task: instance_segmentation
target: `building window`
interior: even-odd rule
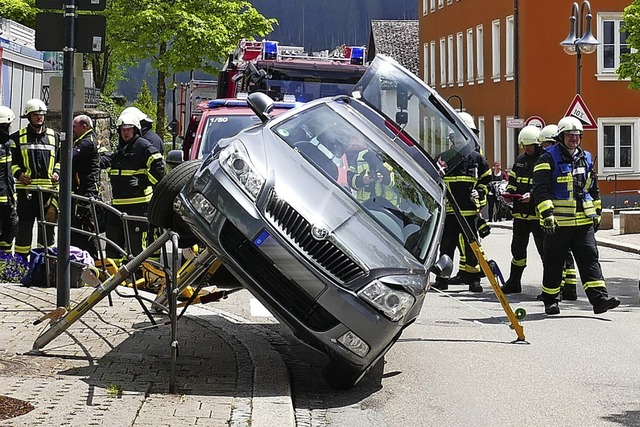
[[[429,45],[428,43],[424,43],[423,48],[423,79],[426,84],[430,83],[429,82]]]
[[[631,52],[627,40],[628,32],[624,30],[624,24],[621,13],[598,13],[598,25],[597,23],[598,38],[601,43],[598,47],[597,57],[598,69],[597,79],[602,80],[618,80],[617,69],[620,64],[620,55]]]
[[[438,8],[443,8],[444,6],[444,0],[438,0]]]
[[[506,130],[506,165],[513,165],[515,161],[516,153],[514,153],[515,139],[515,133],[519,130],[507,127]],[[515,117],[512,116],[506,116],[507,123]]]
[[[463,33],[459,32],[456,36],[456,58],[457,62],[456,66],[457,78],[458,85],[461,86],[464,84],[464,62]]]
[[[451,87],[454,82],[454,48],[453,35],[448,35],[447,40],[447,82]]]
[[[492,79],[495,81],[500,81],[501,56],[500,47],[500,20],[496,20],[492,22]]]
[[[473,84],[474,76],[474,46],[473,33],[473,29],[467,29],[466,63],[467,75],[467,80],[468,84]]]
[[[435,11],[435,0],[430,0],[430,11]]]
[[[640,169],[640,164],[634,164],[633,158],[637,155],[640,143],[636,134],[636,129],[638,129],[639,119],[633,118],[602,118],[598,120],[599,127],[602,131],[598,135],[598,145],[599,149],[598,156],[601,159],[599,167],[603,172],[616,172],[621,171],[625,172],[634,171]]]
[[[514,40],[515,35],[514,16],[509,16],[506,18],[505,33],[506,38],[505,43],[505,49],[506,53],[505,64],[505,75],[507,80],[512,80],[514,76],[514,49],[515,45]]]
[[[427,15],[428,13],[429,4],[429,0],[423,0],[422,3],[422,13],[423,15]]]
[[[483,26],[479,24],[476,28],[476,74],[478,83],[483,83],[484,79],[484,47]]]
[[[446,70],[447,72],[446,61],[447,60],[446,53],[446,42],[445,38],[441,38],[440,41],[440,83],[442,87],[446,87],[446,79],[447,75]]]
[[[437,86],[436,85],[436,50],[435,41],[431,41],[430,44],[430,62],[429,60],[430,66],[430,75],[429,84],[433,87]]]
[[[496,161],[501,161],[501,116],[493,116],[493,132],[494,140],[493,155],[494,153],[493,160]]]
[[[478,127],[479,133],[478,137],[481,149],[481,153],[485,153],[486,151],[486,133],[485,120],[484,116],[478,116],[478,121],[477,125]]]

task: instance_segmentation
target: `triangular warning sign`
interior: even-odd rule
[[[590,112],[580,94],[576,94],[567,111],[564,116],[571,116],[578,119],[582,122],[584,130],[590,130],[597,129],[597,123]]]

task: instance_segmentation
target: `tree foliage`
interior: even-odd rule
[[[629,47],[635,49],[628,53],[621,55],[620,65],[617,71],[620,78],[626,78],[630,79],[630,83],[629,87],[636,90],[640,90],[640,0],[634,0],[632,4],[626,7],[623,13],[624,27],[628,34],[626,39]]]
[[[35,28],[35,17],[36,13],[35,4],[35,0],[0,0],[0,17],[9,19],[31,28]]]
[[[217,74],[215,62],[221,62],[232,50],[241,38],[261,37],[270,32],[276,21],[262,16],[247,0],[174,0],[170,2],[154,0],[110,0],[106,11],[107,21],[107,42],[110,58],[101,65],[110,71],[114,66],[108,62],[113,60],[121,69],[148,58],[158,74],[158,83],[156,89],[156,131],[164,133],[166,88],[167,77],[174,73],[195,69]]]
[[[149,118],[154,119],[155,115],[155,107],[152,96],[150,91],[146,80],[143,80],[140,90],[136,99],[132,104],[135,107],[146,114]]]

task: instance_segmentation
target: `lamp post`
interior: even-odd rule
[[[579,7],[577,2],[573,2],[570,18],[570,32],[566,39],[560,43],[566,53],[570,55],[576,55],[577,61],[576,93],[580,95],[581,89],[581,57],[582,53],[586,54],[590,54],[596,51],[597,47],[600,42],[592,35],[591,26],[592,15],[589,1],[583,0]]]

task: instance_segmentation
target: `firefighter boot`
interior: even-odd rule
[[[559,305],[558,302],[554,301],[555,302],[545,302],[545,314],[550,315],[556,315],[560,313]]]
[[[464,284],[466,281],[465,272],[461,270],[460,269],[456,275],[456,276],[449,278],[448,281],[447,281],[449,285],[457,285]]]
[[[480,273],[471,273],[467,275],[467,279],[466,282],[469,286],[469,291],[474,292],[480,292],[484,291],[480,283],[481,277]]]
[[[438,290],[447,290],[448,288],[448,282],[446,278],[437,277],[435,283],[432,284],[431,287]]]
[[[521,282],[521,278],[524,270],[524,266],[517,266],[511,263],[511,270],[509,279],[506,282],[501,288],[504,294],[522,293]]]
[[[600,314],[604,313],[609,310],[618,307],[620,304],[620,300],[615,297],[611,297],[605,299],[593,306],[593,310],[594,314]]]

